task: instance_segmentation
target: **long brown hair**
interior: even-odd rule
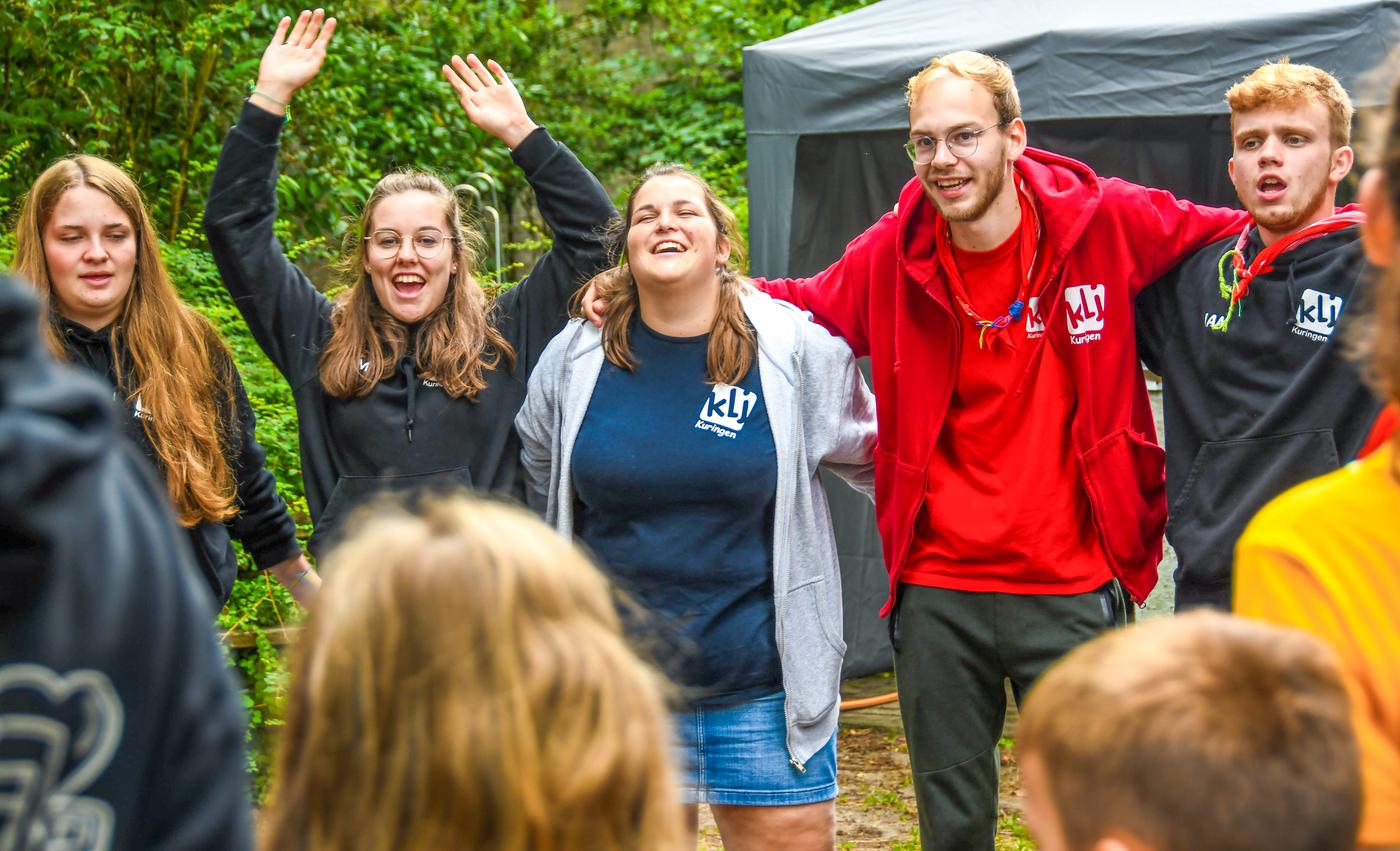
[[[483,241],[478,231],[467,226],[453,193],[439,177],[416,169],[389,173],[376,184],[355,225],[347,234],[348,249],[340,266],[340,281],[347,289],[337,298],[332,318],[332,334],[318,365],[322,384],[331,396],[344,399],[366,396],[381,381],[392,375],[412,343],[418,375],[436,382],[452,397],[473,399],[486,385],[485,373],[504,362],[509,369],[515,365],[515,351],[490,321],[487,297],[472,275]],[[414,328],[405,325],[382,308],[364,267],[367,234],[374,210],[384,198],[416,189],[439,198],[451,237],[457,271],[451,276],[443,303]]]
[[[209,321],[181,302],[160,258],[157,238],[137,185],[122,169],[102,158],[79,154],[56,161],[35,180],[21,206],[16,228],[15,271],[32,281],[47,310],[46,341],[57,358],[67,359],[42,237],[63,194],[74,187],[87,186],[108,196],[130,219],[138,246],[132,285],[110,334],[120,391],[152,414],[141,423],[158,457],[170,498],[181,523],[190,527],[203,520],[224,521],[237,514],[235,476],[227,457],[236,450],[237,430],[232,378],[235,368],[229,352]]]
[[[1400,250],[1396,250],[1389,267],[1380,272],[1381,278],[1376,297],[1375,318],[1364,338],[1363,346],[1369,346],[1369,373],[1377,387],[1393,403],[1400,403]],[[1380,163],[1385,183],[1385,195],[1393,215],[1400,216],[1400,80],[1393,91],[1390,113],[1380,152]]]
[[[415,515],[385,503],[365,508],[363,528],[323,560],[328,578],[291,658],[291,692],[262,843],[270,851],[316,851],[469,848],[544,851],[675,848],[680,837],[680,809],[668,756],[669,728],[660,678],[625,644],[606,580],[577,548],[519,508],[458,496],[430,503]]]
[[[702,190],[706,207],[715,224],[718,238],[729,242],[730,252],[724,265],[716,270],[720,285],[719,303],[707,348],[707,380],[712,383],[738,384],[747,374],[757,354],[756,335],[743,309],[741,295],[749,284],[739,271],[743,266],[744,246],[735,215],[720,199],[708,183],[684,167],[668,162],[649,167],[629,193],[623,218],[613,226],[614,253],[617,263],[615,268],[601,273],[589,282],[609,305],[602,329],[603,355],[618,368],[632,370],[637,364],[630,347],[629,330],[638,308],[637,284],[630,271],[625,252],[637,195],[646,183],[656,177],[678,175],[694,181]]]

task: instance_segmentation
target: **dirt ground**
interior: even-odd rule
[[[919,832],[905,737],[899,730],[864,727],[842,726],[838,739],[838,782],[841,791],[837,800],[837,847],[843,851],[858,849],[891,849],[895,851],[919,851]],[[1009,741],[1004,740],[1001,755],[1001,802],[997,841],[997,851],[1032,851],[1035,847],[1022,825],[1019,775]],[[718,832],[707,809],[702,806],[699,849],[723,849]]]

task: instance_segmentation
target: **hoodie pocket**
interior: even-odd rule
[[[469,467],[464,466],[445,470],[398,476],[343,476],[339,478],[308,542],[308,548],[318,559],[337,542],[339,530],[354,513],[357,508],[378,496],[387,494],[403,499],[414,499],[472,489],[472,477]]]
[[[1178,555],[1178,585],[1224,592],[1230,587],[1234,548],[1246,525],[1265,504],[1292,486],[1337,469],[1340,460],[1331,430],[1321,429],[1263,437],[1203,443],[1195,458],[1181,491],[1171,506],[1166,533]]]
[[[795,721],[802,724],[811,724],[832,710],[839,699],[840,677],[846,645],[831,616],[826,577],[819,577],[788,592],[784,624],[786,651],[784,661],[788,695]],[[788,660],[799,660],[795,668],[788,666]]]
[[[1162,449],[1134,430],[1124,428],[1106,437],[1081,456],[1081,470],[1098,536],[1112,571],[1135,601],[1142,602],[1155,584],[1157,566],[1161,559],[1165,512],[1165,455]]]

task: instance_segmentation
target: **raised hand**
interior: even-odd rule
[[[324,10],[319,8],[314,11],[302,10],[293,27],[291,17],[282,18],[272,39],[262,56],[254,98],[260,93],[270,106],[283,107],[290,102],[292,95],[318,73],[325,58],[327,46],[335,29],[336,18],[326,18]]]
[[[473,53],[465,60],[454,54],[450,64],[442,66],[443,74],[458,94],[460,103],[472,122],[514,150],[537,126],[529,117],[520,94],[499,64],[489,59],[485,67]]]

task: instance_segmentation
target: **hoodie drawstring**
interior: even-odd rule
[[[406,380],[406,409],[405,428],[407,439],[410,445],[413,441],[413,432],[415,421],[416,410],[417,378],[414,366],[414,360],[412,356],[404,358],[401,362],[401,370]]]

